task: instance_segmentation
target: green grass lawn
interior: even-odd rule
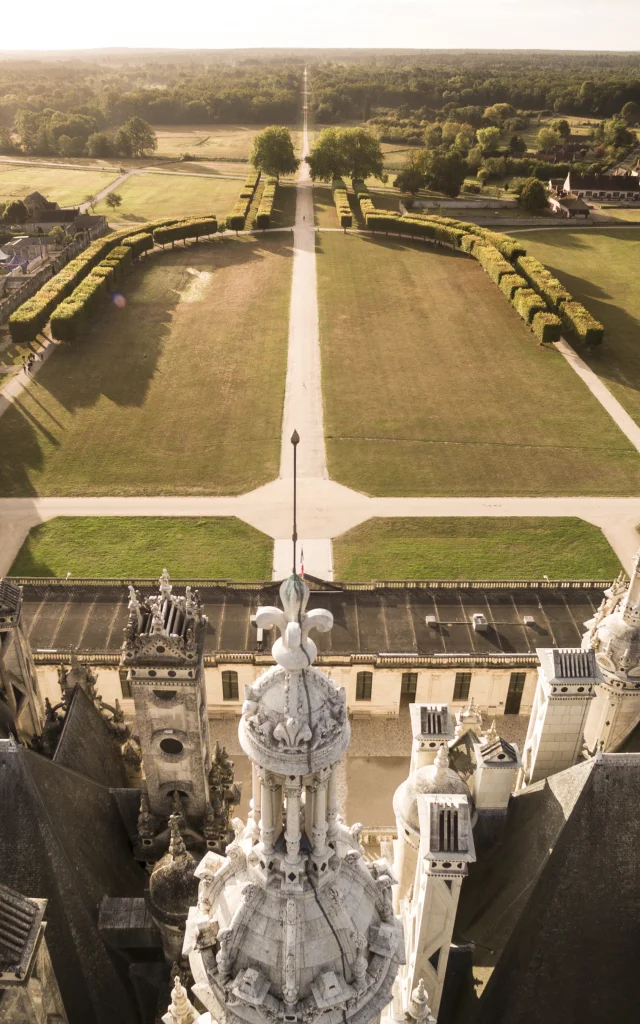
[[[135,267],[120,285],[127,302],[123,309],[105,303],[80,341],[59,346],[25,394],[0,418],[0,495],[57,495],[214,494],[238,493],[277,477],[286,365],[292,256],[289,237],[267,236],[219,239],[151,255]]]
[[[624,207],[626,208],[606,207],[602,207],[597,211],[604,218],[610,218],[614,220],[629,223],[635,223],[640,224],[640,208]],[[600,222],[600,217],[597,218]]]
[[[153,578],[165,567],[173,578],[230,579],[235,581],[266,580],[271,577],[273,541],[264,534],[234,517],[207,518],[139,517],[59,517],[33,527],[24,542],[10,570],[12,576],[65,576],[97,578]]]
[[[169,159],[178,157],[185,152],[209,161],[229,162],[249,160],[254,137],[264,126],[249,125],[159,126],[155,127],[158,144],[156,156]],[[289,126],[295,151],[300,153],[302,134],[298,126]]]
[[[107,186],[119,176],[116,168],[113,172],[106,171],[58,168],[20,164],[0,163],[0,203],[22,198],[37,190],[49,200],[56,202],[62,207],[76,206],[82,203],[86,195],[95,194]]]
[[[314,213],[316,226],[335,228],[339,226],[334,200],[330,186],[320,183],[315,183],[313,189]]]
[[[129,177],[117,190],[123,201],[115,211],[111,211],[104,201],[97,205],[94,212],[108,217],[110,223],[126,225],[130,223],[143,222],[166,216],[176,216],[185,217],[216,214],[220,221],[224,219],[238,196],[242,187],[240,180],[180,174],[163,174],[150,172]]]
[[[640,257],[640,226],[637,228],[560,229],[549,232],[518,233],[530,253],[542,260],[605,327],[605,337],[602,346],[593,350],[586,350],[578,344],[574,345],[580,355],[603,380],[636,422],[640,424],[640,293],[639,277]]]
[[[552,347],[542,347],[476,261],[451,252],[389,238],[337,233],[318,234],[317,263],[326,437],[330,474],[340,482],[375,495],[513,495],[636,494],[640,489],[640,456],[565,361]]]
[[[506,518],[435,517],[423,518],[372,519],[355,527],[333,541],[334,577],[342,581],[360,581],[400,579],[461,580],[519,580],[542,579],[545,574],[551,579],[611,579],[620,572],[621,564],[600,529],[576,518],[510,517]]]

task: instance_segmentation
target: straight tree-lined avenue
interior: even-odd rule
[[[101,487],[102,497],[75,497],[72,488],[66,497],[0,497],[0,574],[8,570],[30,526],[57,516],[235,516],[275,539],[273,577],[280,578],[291,572],[292,448],[290,438],[295,428],[301,437],[298,453],[298,551],[304,549],[305,572],[328,579],[333,576],[331,539],[372,517],[476,516],[493,517],[534,516],[564,517],[576,516],[599,527],[627,569],[637,546],[636,524],[640,521],[640,497],[613,497],[618,487],[594,486],[591,497],[524,497],[520,496],[500,497],[477,497],[478,481],[461,497],[449,497],[445,488],[438,488],[443,497],[372,497],[329,479],[326,459],[316,271],[316,231],[314,225],[313,190],[308,165],[302,160],[297,181],[285,397],[276,387],[269,393],[275,408],[283,408],[278,478],[245,493],[223,496],[236,487],[218,487],[218,497],[207,496],[207,475],[203,470],[201,488],[190,496],[178,496],[170,474],[166,482],[173,496],[137,496],[133,490],[120,490],[120,496]],[[609,400],[593,407],[612,448],[620,449],[632,442],[628,458],[636,458],[637,442],[618,415],[619,405],[607,391]],[[354,416],[368,395],[356,395],[361,385],[356,365],[331,366],[331,374],[341,374],[342,401]],[[569,374],[565,384],[583,402],[582,390],[595,403],[584,384]],[[254,411],[242,389],[234,395],[249,423]],[[309,150],[305,71],[303,158]],[[25,381],[14,380],[6,401],[14,402]],[[28,401],[36,401],[34,384],[28,384]],[[439,458],[448,459],[446,443]],[[207,446],[215,444],[216,437],[207,437]],[[364,478],[358,485],[370,490]],[[363,426],[358,418],[353,431]],[[623,432],[618,435],[613,420]],[[500,473],[490,476],[499,482]]]

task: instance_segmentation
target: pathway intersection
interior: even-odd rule
[[[292,448],[290,438],[295,428],[301,439],[298,449],[298,553],[304,552],[304,572],[329,580],[333,578],[332,539],[371,517],[491,516],[576,516],[600,528],[627,570],[638,547],[637,525],[640,521],[640,497],[465,497],[438,498],[370,497],[328,479],[324,433],[316,276],[315,237],[312,184],[308,165],[303,161],[298,174],[288,349],[288,360],[282,431],[280,471],[277,479],[244,495],[229,497],[98,497],[0,498],[0,576],[9,569],[30,527],[57,516],[235,516],[274,538],[273,579],[281,579],[291,572]],[[640,447],[640,430],[612,394],[566,342],[561,342],[561,352],[638,451]],[[0,415],[26,386],[35,386],[21,371],[6,385],[0,398]],[[309,152],[305,71],[303,157]],[[46,359],[55,346],[51,345],[44,354]]]

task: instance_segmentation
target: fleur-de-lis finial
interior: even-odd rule
[[[326,609],[315,609],[309,612],[305,611],[310,591],[305,581],[296,575],[292,575],[282,583],[279,593],[284,610],[271,606],[259,608],[255,616],[256,626],[267,629],[277,627],[282,634],[272,647],[272,653],[276,662],[289,671],[304,669],[313,663],[317,654],[317,647],[307,634],[312,629],[317,629],[321,632],[328,632],[333,627],[333,615]]]

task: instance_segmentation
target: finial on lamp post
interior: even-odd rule
[[[293,551],[293,575],[297,576],[297,558],[296,554],[297,538],[297,446],[300,440],[298,432],[294,429],[291,439],[291,443],[293,447],[293,531],[292,535]]]

